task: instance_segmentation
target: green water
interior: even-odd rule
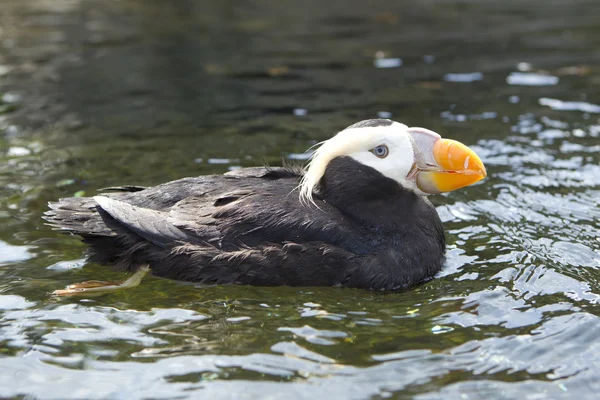
[[[53,399],[214,398],[415,398],[420,399],[595,398],[600,388],[600,51],[600,4],[596,1],[397,1],[293,2],[266,0],[205,2],[189,0],[0,0],[0,221],[0,397]],[[48,292],[82,280],[123,278],[106,267],[84,264],[79,239],[55,233],[40,220],[47,202],[65,196],[96,194],[99,188],[125,184],[150,185],[186,176],[223,172],[239,166],[279,164],[282,158],[296,158],[307,148],[358,120],[387,116],[411,126],[423,126],[471,146],[481,155],[490,175],[480,185],[433,198],[447,231],[448,263],[438,278],[407,293],[383,293],[337,288],[270,288],[227,286],[207,288],[149,277],[136,289],[88,299],[55,299]]]

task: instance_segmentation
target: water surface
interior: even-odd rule
[[[468,398],[594,398],[600,389],[600,33],[598,1],[521,1],[327,2],[147,0],[3,0],[0,12],[0,239],[0,397],[7,398],[256,398]],[[477,186],[433,198],[448,233],[448,263],[437,279],[404,293],[382,293],[340,288],[269,288],[228,286],[207,288],[149,277],[139,288],[91,299],[55,299],[46,293],[78,280],[122,278],[108,268],[84,263],[79,239],[52,232],[40,219],[48,201],[67,196],[96,194],[100,187],[125,184],[151,185],[178,178],[301,157],[304,150],[356,121],[379,116],[430,129],[474,147],[488,167],[489,178]]]

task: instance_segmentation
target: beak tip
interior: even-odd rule
[[[482,163],[481,165],[477,172],[481,177],[481,179],[483,179],[487,177],[487,171],[485,167],[484,167]]]
[[[483,179],[487,177],[487,170],[485,166],[481,160],[479,160],[479,173],[481,174],[482,178]]]

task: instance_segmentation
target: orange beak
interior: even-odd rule
[[[452,191],[475,183],[486,177],[487,173],[484,164],[476,153],[468,147],[458,141],[442,138],[434,132],[423,129],[413,128],[411,133],[419,149],[416,164],[417,171],[416,178],[416,183],[419,189],[425,193],[432,194]]]

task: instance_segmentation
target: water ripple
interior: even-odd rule
[[[540,0],[525,2],[436,2],[435,12],[425,3],[385,2],[384,12],[369,2],[350,1],[342,9],[328,2],[305,4],[250,1],[234,7],[229,2],[181,1],[171,7],[144,1],[3,0],[0,21],[0,170],[0,397],[75,399],[245,398],[354,399],[398,397],[424,399],[451,398],[487,399],[496,398],[592,398],[600,392],[600,167],[599,79],[595,1],[575,0],[567,13],[557,12]],[[77,240],[51,231],[39,218],[51,200],[76,195],[94,195],[99,187],[131,183],[150,185],[186,176],[216,173],[260,163],[279,165],[282,157],[298,162],[307,160],[306,149],[353,122],[377,116],[432,129],[472,146],[488,168],[488,178],[474,186],[432,198],[446,229],[447,261],[437,278],[404,292],[386,293],[337,288],[266,288],[231,286],[202,287],[148,276],[138,288],[89,299],[50,299],[46,292],[73,282],[91,279],[120,279],[122,275],[81,260],[84,247]]]

